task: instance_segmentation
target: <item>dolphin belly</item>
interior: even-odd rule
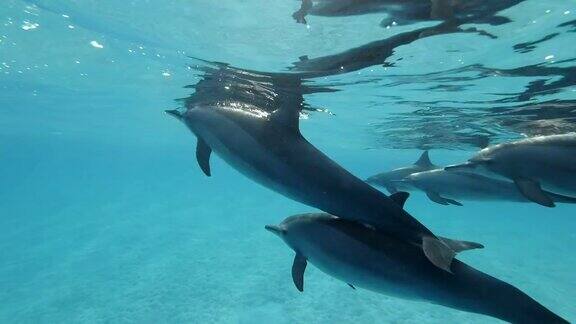
[[[391,296],[411,300],[426,300],[422,292],[425,286],[434,289],[423,278],[413,271],[421,269],[415,266],[407,266],[411,263],[410,256],[403,261],[401,255],[387,254],[371,248],[337,231],[326,229],[328,232],[320,231],[311,233],[306,237],[301,237],[302,241],[299,246],[302,252],[311,263],[323,272],[342,281],[358,287]],[[410,250],[422,257],[425,264],[436,269],[425,257],[421,249],[415,246],[410,246]],[[399,245],[411,245],[403,242]]]
[[[545,174],[540,175],[540,179],[541,183],[543,189],[554,193],[568,196],[572,196],[576,197],[576,171],[560,171],[556,170]]]
[[[513,182],[500,180],[472,173],[456,171],[447,171],[440,169],[431,171],[423,172],[414,174],[408,177],[407,181],[412,183],[421,190],[434,193],[446,198],[462,200],[493,201],[500,200],[522,202],[527,202],[528,200],[520,194]]]
[[[438,188],[440,194],[446,191],[445,195],[450,198],[466,200],[487,201],[504,201],[527,202],[528,200],[521,195],[512,182],[495,180],[491,182],[493,180],[462,179],[462,182],[456,183],[451,183]]]
[[[541,145],[534,147],[520,147],[518,155],[518,163],[520,171],[520,175],[540,181],[543,189],[560,194],[576,196],[576,140],[573,146],[564,146],[554,145],[552,142],[550,146]]]

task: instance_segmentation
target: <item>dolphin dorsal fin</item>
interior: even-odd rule
[[[300,113],[304,107],[304,103],[302,81],[299,77],[293,77],[280,76],[273,78],[272,82],[277,95],[274,99],[274,101],[276,108],[269,117],[270,121],[278,126],[283,126],[299,134],[299,125]]]
[[[274,111],[271,115],[270,119],[272,122],[280,124],[291,129],[295,131],[299,131],[299,111],[295,109],[290,109],[282,107]]]
[[[292,269],[292,275],[293,281],[297,289],[301,292],[303,291],[304,283],[304,273],[307,265],[307,261],[305,257],[301,254],[297,252],[294,259]]]
[[[419,158],[414,164],[421,167],[432,167],[433,165],[431,161],[430,162],[429,154],[428,150],[427,150],[423,152]]]
[[[405,203],[409,196],[409,194],[408,192],[398,191],[400,192],[396,192],[389,197],[397,204],[401,207],[403,208]]]

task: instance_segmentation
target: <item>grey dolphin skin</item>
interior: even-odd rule
[[[551,207],[555,206],[553,197],[544,190],[550,191],[558,195],[576,196],[576,133],[559,135],[541,136],[500,144],[483,149],[465,163],[444,168],[450,171],[471,171],[485,173],[490,176],[499,176],[509,179],[515,183],[521,193],[528,199],[544,206]]]
[[[438,168],[430,160],[428,151],[424,151],[416,162],[412,165],[395,169],[391,171],[377,174],[366,179],[366,182],[370,184],[386,188],[389,193],[393,194],[399,191],[406,191],[412,189],[412,187],[409,183],[401,182],[401,180],[414,173],[431,170]]]
[[[346,220],[322,213],[291,216],[278,225],[267,225],[266,229],[277,235],[291,248],[296,252],[292,268],[293,281],[299,291],[304,291],[304,272],[308,261],[327,274],[336,278],[353,287],[363,288],[390,296],[436,304],[464,311],[491,316],[512,323],[532,324],[550,323],[568,323],[514,286],[483,273],[455,259],[452,264],[452,275],[431,265],[420,250],[413,245],[356,222]]]
[[[470,172],[452,171],[447,171],[443,169],[436,169],[434,170],[414,173],[404,178],[400,183],[406,183],[425,192],[429,199],[439,204],[446,205],[462,205],[458,200],[494,201],[531,202],[519,191],[514,183],[510,181],[492,178]],[[556,202],[571,203],[576,203],[576,198],[567,197],[549,192],[544,192]]]
[[[450,271],[450,265],[456,252],[402,208],[407,197],[404,192],[388,197],[352,174],[340,166],[307,141],[299,131],[299,116],[302,104],[302,95],[297,93],[298,85],[291,85],[292,91],[280,91],[277,97],[279,104],[275,110],[269,111],[242,101],[221,101],[215,102],[191,101],[186,103],[187,110],[182,113],[175,110],[166,112],[182,121],[197,137],[196,158],[205,175],[211,175],[209,160],[212,150],[231,166],[251,179],[277,192],[297,201],[341,217],[369,224],[389,234],[421,247],[431,262],[446,271]],[[281,82],[270,78],[268,84]]]

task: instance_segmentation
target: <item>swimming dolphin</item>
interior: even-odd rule
[[[458,200],[497,201],[532,202],[520,193],[515,184],[507,180],[502,180],[488,177],[470,172],[452,171],[447,171],[443,169],[436,169],[434,170],[414,173],[404,178],[400,183],[406,183],[425,192],[429,199],[439,204],[446,205],[454,205],[463,206]],[[545,192],[557,202],[576,203],[576,198],[572,198],[554,194],[555,193]]]
[[[309,15],[329,17],[336,17],[360,15],[378,13],[384,13],[389,16],[381,22],[381,26],[401,25],[434,20],[459,20],[463,23],[469,23],[499,25],[511,22],[507,17],[497,15],[497,13],[520,3],[525,0],[468,0],[464,1],[454,0],[301,0],[301,7],[291,15],[298,23],[307,24],[305,16]]]
[[[409,17],[417,16],[422,20],[429,19],[431,10],[430,0],[336,0],[301,0],[301,7],[291,16],[299,23],[307,24],[305,17],[308,15],[331,17],[336,17],[360,15],[375,13],[387,13],[392,16],[391,21],[396,19],[398,23],[402,24],[404,16]]]
[[[464,311],[487,315],[513,323],[569,323],[515,287],[479,271],[458,260],[454,260],[451,266],[452,275],[431,265],[419,249],[411,244],[354,221],[346,220],[322,213],[323,214],[305,214],[288,217],[279,225],[266,225],[266,229],[280,237],[296,253],[292,267],[292,278],[297,289],[303,292],[305,268],[309,262],[327,274],[344,282],[353,288],[358,287],[387,295],[405,299],[432,303]]]
[[[472,170],[494,176],[500,176],[512,180],[516,185],[521,193],[528,199],[548,207],[555,207],[554,198],[544,190],[563,195],[576,195],[576,132],[562,135],[541,136],[500,144],[483,149],[465,163],[446,167],[445,170]]]
[[[292,71],[303,77],[310,78],[315,78],[353,72],[372,66],[393,66],[394,62],[388,62],[388,60],[395,52],[398,47],[407,45],[421,39],[437,35],[452,33],[477,33],[491,37],[493,37],[474,28],[461,28],[459,23],[448,21],[432,26],[424,27],[395,34],[389,37],[371,42],[336,53],[312,58],[307,55],[303,55],[299,57],[299,61],[293,63],[293,67],[288,68]]]
[[[212,151],[241,173],[260,184],[297,201],[341,217],[360,221],[396,237],[420,246],[431,262],[442,269],[449,271],[451,261],[457,252],[437,237],[427,228],[402,208],[407,197],[406,193],[397,193],[390,198],[353,175],[321,152],[303,137],[299,129],[299,115],[302,104],[302,96],[298,91],[300,84],[291,84],[295,80],[261,76],[262,86],[271,91],[274,83],[278,89],[270,98],[275,98],[278,107],[271,111],[243,101],[187,101],[185,112],[171,110],[166,112],[183,122],[197,137],[196,157],[202,171],[210,177],[211,171],[209,161]],[[249,88],[251,93],[260,90],[257,80],[252,80]],[[221,80],[226,76],[210,76],[209,80]],[[240,91],[230,88],[230,83],[226,83],[229,92]],[[227,67],[222,67],[219,73],[227,73]],[[239,75],[235,78],[248,77]]]
[[[367,183],[383,187],[387,189],[389,193],[393,194],[400,190],[405,191],[413,188],[409,183],[400,181],[402,180],[411,174],[430,170],[438,168],[430,160],[428,151],[424,151],[416,162],[410,166],[398,168],[390,171],[377,174],[366,179]]]

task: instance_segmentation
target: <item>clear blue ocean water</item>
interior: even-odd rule
[[[0,6],[0,323],[497,323],[496,319],[430,304],[408,301],[350,287],[310,266],[306,273],[306,292],[295,290],[290,275],[293,251],[263,228],[293,214],[315,211],[252,182],[216,157],[212,157],[212,178],[204,177],[195,160],[195,136],[163,112],[180,106],[176,99],[188,96],[195,90],[183,87],[201,81],[197,58],[263,72],[288,72],[301,55],[316,58],[340,53],[420,28],[439,24],[430,20],[380,27],[384,13],[335,17],[307,16],[308,25],[296,23],[290,15],[300,7],[299,1],[221,1],[3,0]],[[492,144],[529,135],[575,131],[576,73],[576,2],[567,0],[545,1],[526,0],[499,12],[511,21],[497,26],[481,22],[462,24],[494,36],[466,32],[432,35],[394,47],[392,53],[377,64],[309,78],[309,84],[338,91],[307,94],[303,97],[314,110],[301,120],[301,131],[310,142],[360,178],[413,163],[424,149],[429,149],[432,161],[442,166],[467,160],[485,140]],[[421,193],[414,191],[405,208],[435,233],[483,243],[487,248],[458,255],[461,261],[514,285],[567,320],[576,321],[576,221],[574,204],[545,208],[535,204],[504,202],[465,202],[463,207],[435,205]]]

